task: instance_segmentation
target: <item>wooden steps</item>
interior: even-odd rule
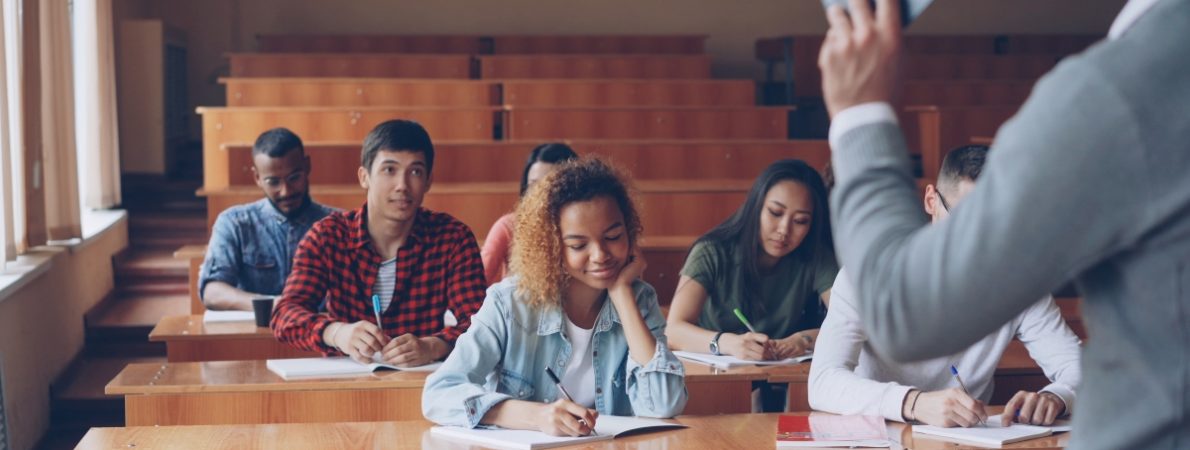
[[[122,397],[104,394],[105,385],[128,364],[164,362],[164,357],[101,357],[85,356],[72,363],[60,380],[51,386],[51,428],[36,448],[53,450],[73,448],[89,427],[102,426],[124,426],[124,402]]]

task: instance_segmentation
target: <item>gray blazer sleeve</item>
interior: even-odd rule
[[[853,269],[861,301],[857,304],[874,346],[898,360],[918,360],[957,352],[1004,324],[1064,282],[1136,241],[1146,227],[1141,202],[1144,167],[1135,150],[1142,147],[1137,118],[1121,94],[1093,67],[1072,56],[1039,82],[1029,100],[998,132],[986,166],[973,191],[943,222],[926,228],[920,212],[920,202],[910,171],[906,146],[898,126],[890,123],[866,124],[840,135],[833,152],[833,163],[839,181],[830,199],[840,262]]]

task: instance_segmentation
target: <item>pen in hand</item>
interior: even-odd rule
[[[545,368],[546,372],[549,377],[555,384],[561,395],[567,400],[573,402],[572,398],[562,385],[560,380],[552,370],[548,367]],[[585,419],[579,419],[580,422],[589,427],[593,436],[599,436],[592,425],[587,423]]]
[[[970,397],[974,398],[963,382],[956,367],[953,365],[951,365],[950,369],[953,376],[965,394],[966,394]],[[986,419],[981,421],[981,425],[986,425]]]
[[[734,308],[733,312],[735,315],[744,325],[751,333],[757,333],[754,327],[750,322],[745,316],[739,308]],[[771,353],[771,345],[772,341],[766,341],[765,348],[766,348],[766,352]]]

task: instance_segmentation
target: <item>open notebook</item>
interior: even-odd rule
[[[1055,432],[1055,428],[1020,424],[1013,423],[1006,427],[1000,425],[1000,415],[988,417],[987,424],[966,428],[957,427],[948,428],[926,425],[915,425],[911,428],[914,433],[931,435],[966,443],[971,443],[995,447],[1036,438],[1048,436]],[[1057,427],[1057,431],[1068,431],[1069,427]]]
[[[321,358],[272,359],[267,361],[266,365],[268,369],[286,380],[298,378],[343,377],[367,375],[379,369],[387,369],[405,371],[431,372],[437,369],[442,363],[438,362],[416,367],[401,367],[379,362],[364,364],[355,361],[347,357],[327,357]]]
[[[599,434],[579,437],[568,437],[552,436],[538,431],[499,429],[488,429],[438,426],[431,429],[432,434],[448,439],[501,448],[531,450],[553,448],[607,440],[632,432],[653,431],[667,429],[686,428],[686,425],[655,419],[619,416],[599,416],[596,421],[595,431]]]
[[[695,362],[720,368],[728,369],[739,366],[760,365],[786,365],[804,362],[812,359],[812,353],[782,360],[775,360],[757,361],[745,360],[731,356],[723,355],[718,356],[709,354],[680,351],[672,352],[677,356],[684,359]]]

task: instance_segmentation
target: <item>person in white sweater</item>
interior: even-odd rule
[[[985,405],[992,396],[994,373],[1004,351],[1014,337],[1023,342],[1031,357],[1036,360],[1052,383],[1037,392],[1020,391],[1006,404],[1005,411],[1020,410],[1019,414],[1002,414],[1004,426],[1016,416],[1017,422],[1046,425],[1073,410],[1076,389],[1081,379],[1079,364],[1080,341],[1065,323],[1052,297],[1046,296],[994,332],[962,351],[953,355],[909,363],[899,363],[876,352],[865,330],[858,308],[857,290],[844,267],[839,273],[832,289],[832,303],[820,331],[809,378],[809,401],[812,409],[840,414],[870,414],[896,421],[916,421],[943,427],[972,426],[986,419]],[[951,151],[945,158],[937,187],[927,186],[924,201],[925,208],[934,223],[944,219],[971,189],[982,168],[987,152],[986,146],[966,146]],[[951,373],[951,365],[957,368],[969,393],[964,391]]]

